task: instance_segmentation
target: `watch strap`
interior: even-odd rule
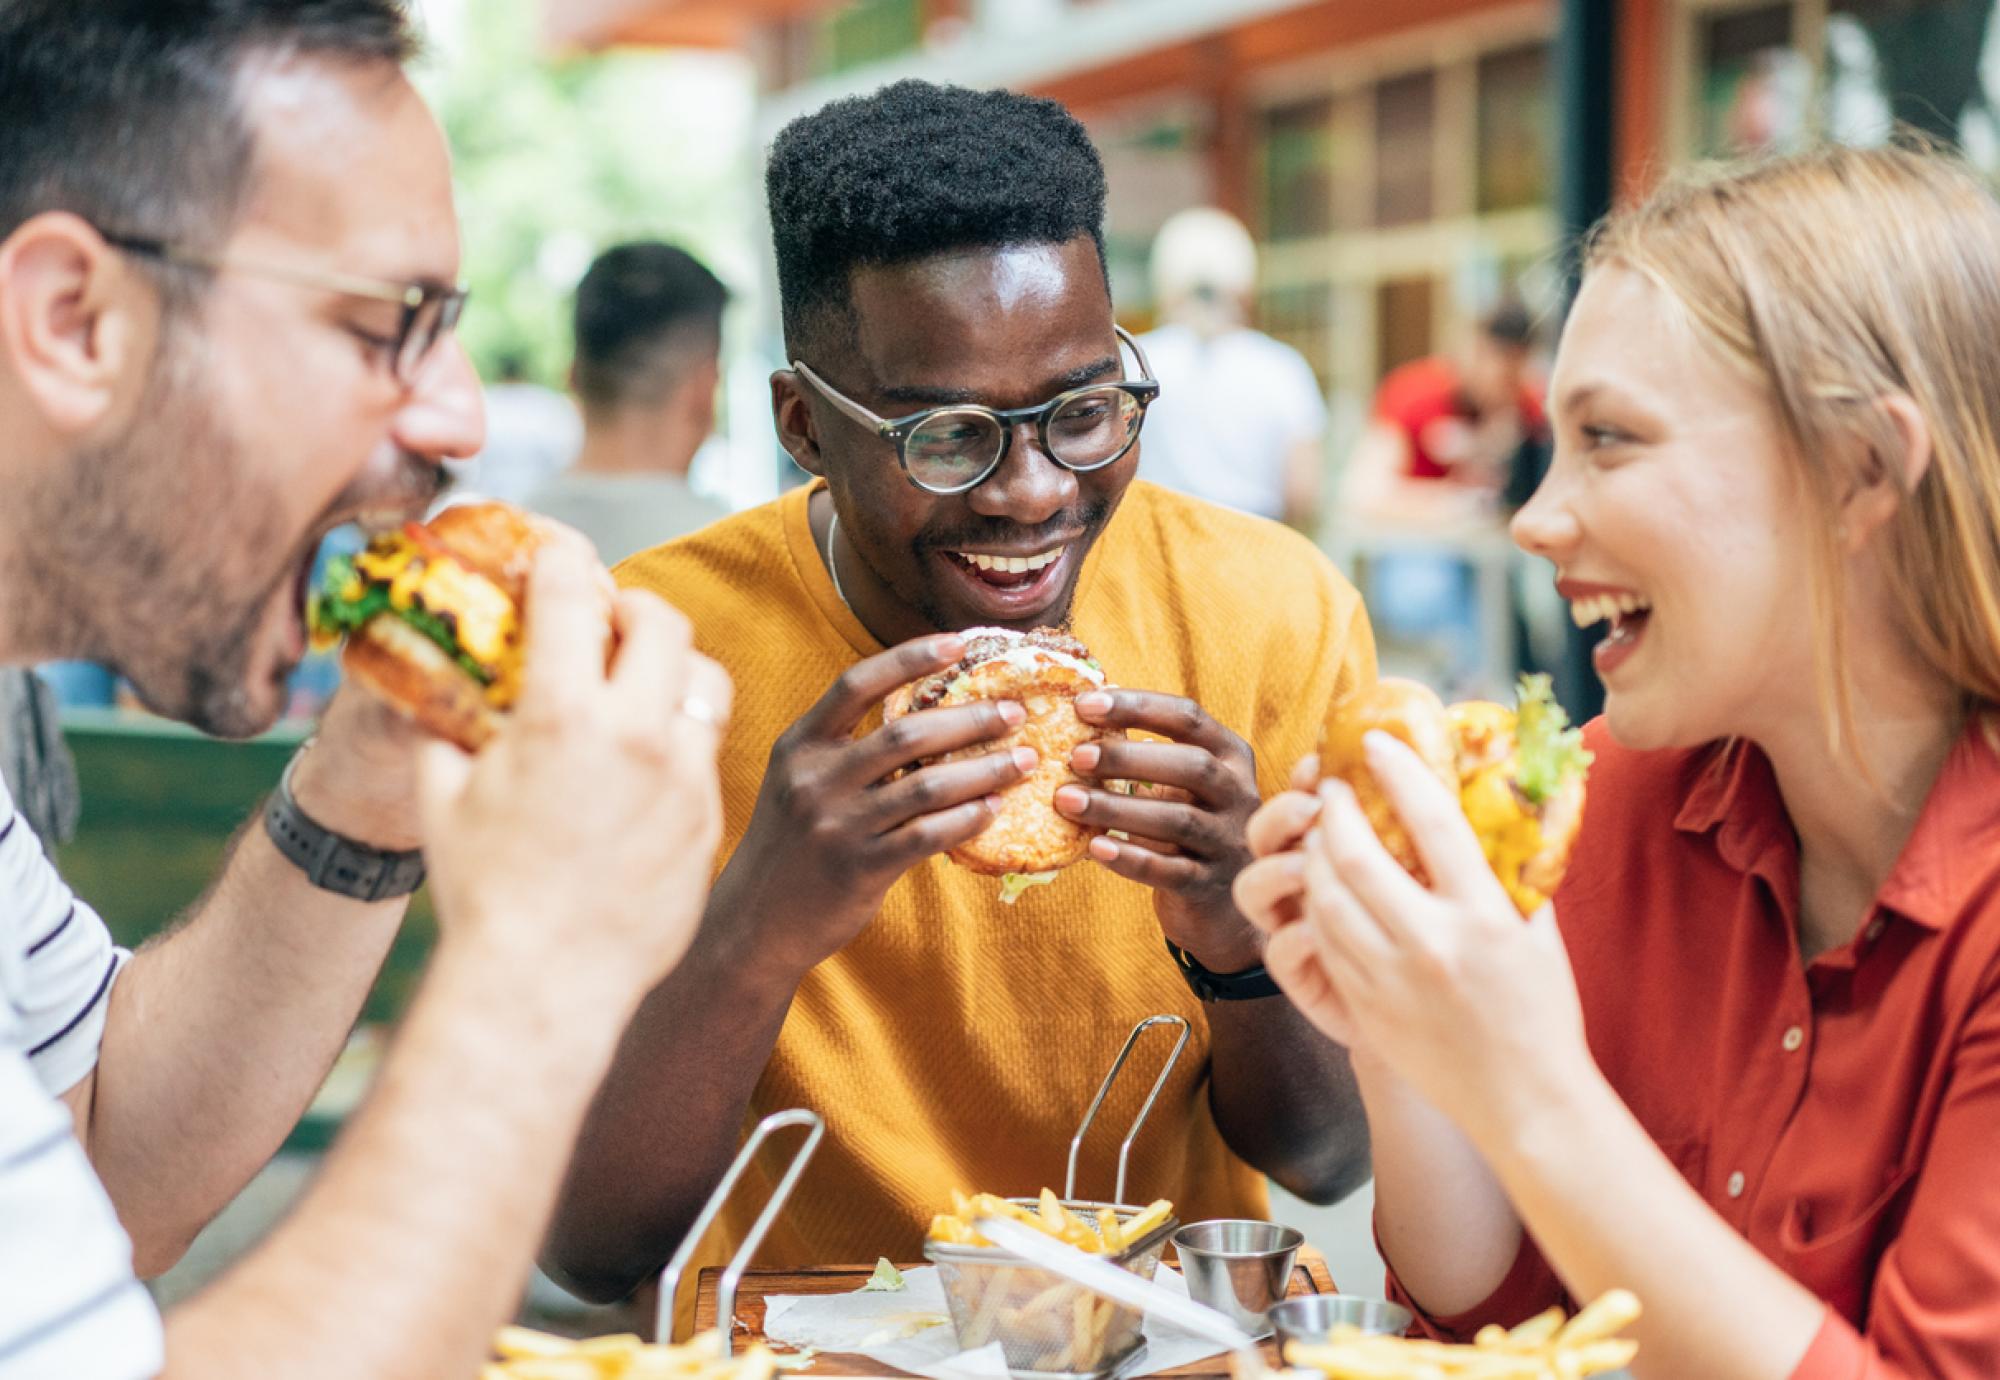
[[[1262,963],[1235,973],[1217,974],[1204,967],[1184,949],[1168,941],[1167,946],[1183,978],[1196,997],[1203,1002],[1256,1000],[1279,995],[1281,990]]]
[[[277,789],[266,800],[263,817],[266,832],[280,853],[302,870],[315,887],[367,903],[404,896],[416,891],[425,881],[426,871],[421,850],[383,850],[351,839],[327,829],[302,811],[291,790],[292,774],[304,749],[286,765]]]

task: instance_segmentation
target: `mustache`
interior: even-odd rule
[[[952,550],[983,545],[1034,545],[1060,538],[1070,538],[1100,529],[1108,520],[1113,507],[1107,500],[1098,499],[1063,512],[1032,528],[1001,520],[959,525],[927,532],[919,536],[915,544],[919,550]]]

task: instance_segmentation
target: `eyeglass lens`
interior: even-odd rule
[[[953,410],[932,415],[906,438],[905,459],[911,476],[923,485],[946,489],[965,485],[979,477],[999,459],[1007,440],[1001,424],[987,412]],[[1142,408],[1136,397],[1120,387],[1086,389],[1070,398],[1047,420],[1043,435],[1051,457],[1069,468],[1085,470],[1110,462],[1128,448],[1137,434]]]
[[[456,324],[464,300],[456,294],[433,293],[425,296],[416,306],[408,308],[401,346],[397,352],[396,371],[398,380],[407,386],[413,383],[436,345]]]

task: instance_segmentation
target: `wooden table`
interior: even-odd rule
[[[735,1342],[763,1341],[766,1301],[771,1296],[836,1294],[856,1291],[873,1272],[873,1265],[838,1265],[789,1270],[752,1270],[746,1273],[739,1289],[735,1313]],[[861,1355],[820,1353],[804,1374],[834,1377],[902,1375],[900,1371]],[[1323,1257],[1308,1246],[1300,1251],[1289,1290],[1291,1296],[1336,1292]],[[697,1332],[715,1328],[720,1268],[700,1271],[695,1325]],[[1219,1355],[1160,1373],[1172,1377],[1218,1377],[1228,1375],[1227,1357]],[[1278,1359],[1275,1342],[1263,1343],[1267,1361],[1276,1367]]]

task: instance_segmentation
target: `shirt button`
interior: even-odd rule
[[[1872,941],[1879,939],[1885,927],[1884,922],[1879,918],[1872,921],[1865,927],[1864,935],[1867,940]]]
[[[1731,1174],[1727,1180],[1726,1189],[1728,1196],[1733,1199],[1741,1197],[1746,1183],[1745,1176],[1740,1170]]]
[[[1782,1047],[1786,1053],[1795,1052],[1800,1049],[1804,1041],[1804,1033],[1801,1027],[1794,1025],[1786,1030],[1782,1037]]]

